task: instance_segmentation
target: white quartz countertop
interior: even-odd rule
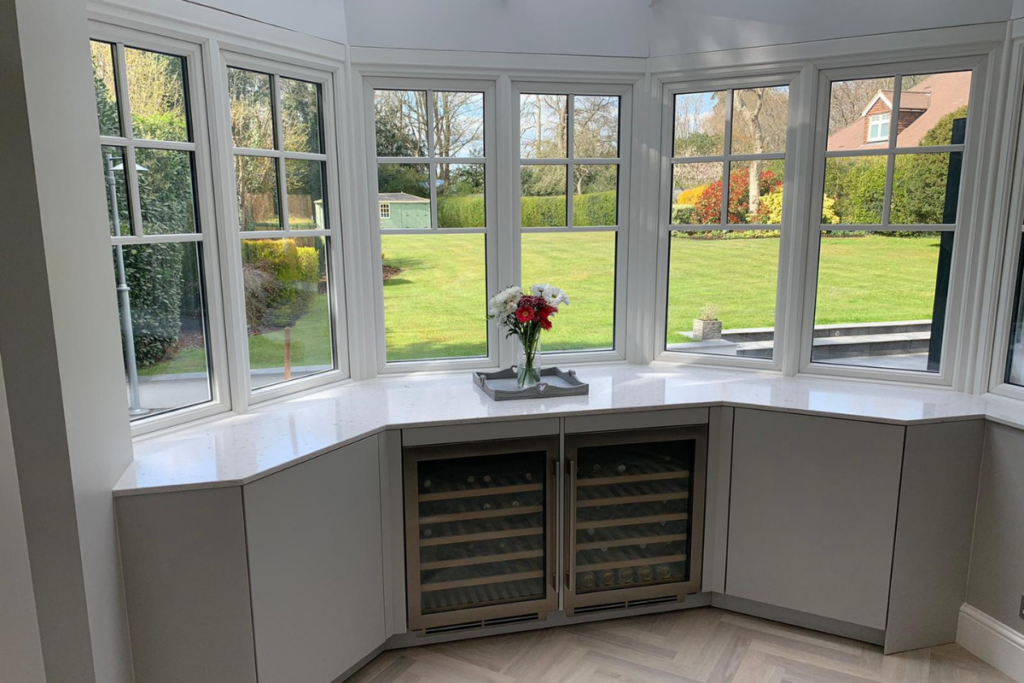
[[[686,407],[735,406],[899,424],[910,424],[986,418],[1024,428],[1024,409],[1019,402],[934,389],[844,380],[786,378],[773,374],[687,367],[658,363],[645,366],[620,364],[578,366],[577,375],[591,386],[589,396],[495,402],[474,385],[470,372],[407,375],[346,383],[255,409],[248,414],[230,416],[135,442],[134,461],[115,486],[115,496],[240,485],[387,429],[547,416],[560,416]]]

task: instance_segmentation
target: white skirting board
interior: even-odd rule
[[[1020,683],[1024,683],[1024,636],[985,613],[965,603],[960,610],[957,633],[957,643],[979,658],[996,668]]]

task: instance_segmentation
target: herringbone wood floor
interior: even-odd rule
[[[881,648],[710,608],[677,612],[384,652],[351,679],[352,683],[900,683],[1007,683],[1012,681],[955,644],[884,657]]]

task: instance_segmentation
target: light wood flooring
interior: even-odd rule
[[[657,615],[630,618],[384,652],[349,680],[353,683],[831,683],[1013,683],[1010,679],[954,644],[886,657],[879,647],[714,609],[702,608]]]

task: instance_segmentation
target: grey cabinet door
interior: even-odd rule
[[[726,588],[726,594],[880,630],[885,629],[905,429],[899,426],[753,410],[737,409],[735,414]]]
[[[379,468],[376,436],[372,437],[277,473],[244,487],[257,667],[259,683],[330,683],[380,646],[385,641]]]

